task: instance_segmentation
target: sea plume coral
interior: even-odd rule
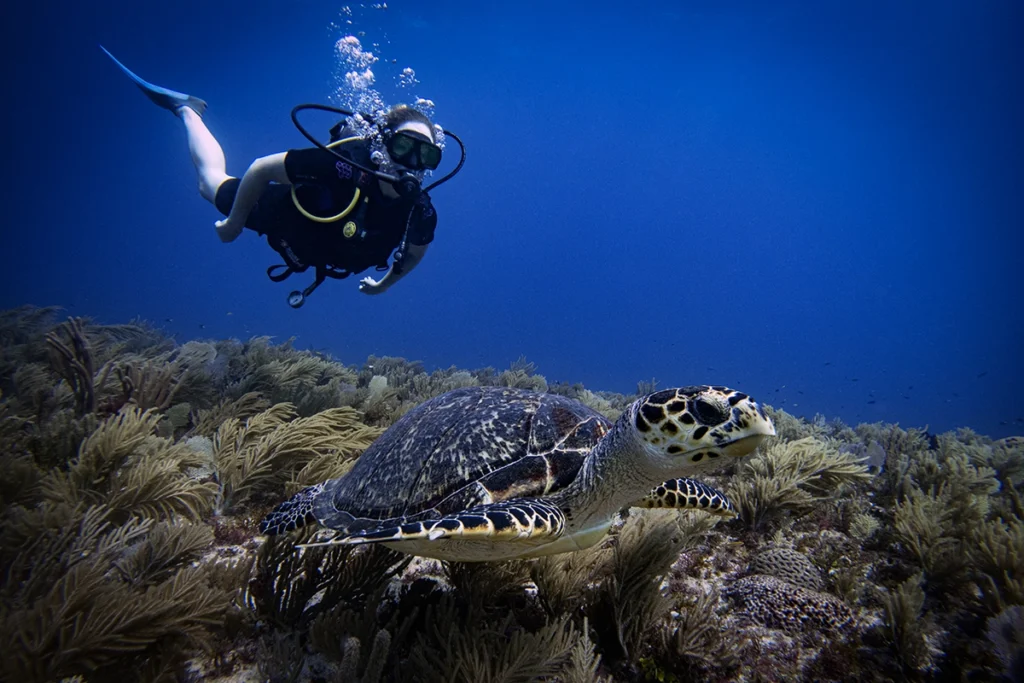
[[[840,451],[834,442],[807,437],[789,442],[776,440],[740,465],[729,493],[743,523],[753,530],[761,529],[766,525],[789,514],[801,514],[811,510],[819,503],[837,494],[842,486],[870,480],[871,476],[860,458]]]
[[[104,504],[115,520],[122,521],[134,516],[159,517],[183,516],[192,519],[199,519],[212,508],[217,487],[193,479],[186,473],[189,468],[200,464],[192,450],[155,435],[161,417],[153,412],[130,408],[105,420],[82,442],[77,455],[66,468],[51,470],[40,482],[41,494],[44,500],[74,504]]]
[[[47,504],[35,510],[13,509],[0,529],[5,549],[1,564],[8,581],[0,591],[0,636],[9,646],[0,666],[5,681],[48,681],[79,674],[101,677],[118,670],[133,658],[197,643],[206,630],[221,623],[233,596],[209,584],[205,569],[189,565],[210,536],[189,526],[153,526],[152,520],[131,518],[118,525],[111,522],[110,510],[102,506],[75,506]]]
[[[298,418],[294,406],[285,403],[275,405],[243,422],[235,418],[224,421],[214,435],[213,469],[220,488],[221,500],[219,510],[230,510],[257,490],[275,487],[280,489],[310,463],[328,457],[341,462],[356,457],[381,433],[363,424],[357,411],[350,408],[330,409],[306,418]]]

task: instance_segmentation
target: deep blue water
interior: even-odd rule
[[[386,11],[353,3],[353,31],[381,45],[376,84],[391,104],[420,95],[436,102],[436,120],[464,138],[470,153],[464,172],[433,195],[441,221],[426,261],[383,297],[360,295],[355,279],[325,284],[299,312],[284,303],[293,283],[271,284],[264,270],[279,259],[255,233],[223,246],[212,231],[218,213],[199,197],[180,122],[145,99],[97,48],[100,42],[145,78],[207,99],[206,122],[225,148],[230,173],[241,174],[253,158],[305,144],[287,118],[294,103],[328,100],[335,92],[342,3],[314,1],[102,2],[21,4],[22,18],[3,27],[7,172],[0,306],[59,304],[107,323],[143,316],[179,338],[269,335],[360,363],[370,353],[424,360],[427,366],[505,367],[523,354],[551,381],[581,381],[591,388],[631,392],[639,379],[657,378],[660,386],[723,382],[808,418],[817,412],[851,422],[884,420],[943,430],[965,425],[995,437],[1024,432],[1021,286],[1024,173],[1024,5],[1019,2],[556,3],[388,2]],[[393,85],[401,67],[413,67],[420,83],[410,90]]]

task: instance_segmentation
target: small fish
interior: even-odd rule
[[[876,403],[876,400],[872,399],[867,401],[867,404],[871,405]]]
[[[832,362],[830,361],[824,363],[824,366],[828,366],[832,365]]]
[[[205,324],[199,324],[199,326],[201,329],[205,329]]]
[[[851,378],[850,382],[851,381],[854,382],[858,382],[859,380],[859,378]]]
[[[975,377],[980,378],[985,377],[988,373],[987,371],[984,371],[980,373]]]
[[[173,323],[173,318],[165,318],[165,322],[171,323],[172,321]]]
[[[234,314],[230,311],[229,311],[225,314],[228,316],[232,316]]]

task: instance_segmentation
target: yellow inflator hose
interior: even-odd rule
[[[310,213],[302,207],[297,196],[294,184],[291,187],[291,197],[296,208],[303,216],[312,221],[320,223],[329,223],[338,221],[348,215],[354,208],[357,204],[360,196],[360,191],[358,187],[354,190],[353,197],[349,205],[337,215],[329,217],[320,217]],[[339,146],[346,143],[362,139],[358,135],[333,142],[327,145],[328,148]]]

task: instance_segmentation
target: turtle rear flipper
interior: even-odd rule
[[[313,513],[313,501],[324,489],[326,482],[302,490],[286,501],[280,504],[264,517],[259,526],[260,532],[269,535],[279,535],[299,528],[317,521]]]
[[[646,508],[694,509],[728,517],[737,517],[738,513],[732,503],[725,494],[710,486],[696,480],[685,478],[669,480],[658,486],[649,494],[639,501],[633,506]]]
[[[558,538],[565,528],[565,517],[559,507],[547,501],[539,499],[519,499],[473,507],[466,510],[434,519],[368,529],[339,539],[335,542],[350,544],[415,541],[436,541],[448,538],[455,538],[497,541],[514,541],[522,539]]]

